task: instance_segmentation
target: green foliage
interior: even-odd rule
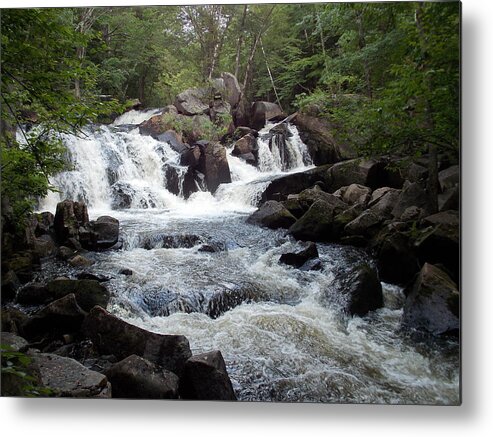
[[[25,354],[14,350],[10,345],[0,345],[1,359],[2,389],[2,396],[9,396],[38,397],[47,397],[53,395],[52,390],[46,387],[39,386],[36,379],[32,374],[30,367],[32,362],[32,358]],[[12,385],[5,381],[14,382]],[[9,387],[5,388],[6,384]]]

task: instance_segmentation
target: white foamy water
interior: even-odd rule
[[[55,177],[52,182],[62,192],[43,199],[40,209],[55,210],[57,201],[66,198],[88,202],[91,219],[108,213],[120,220],[123,249],[93,254],[96,262],[91,271],[113,277],[107,284],[112,294],[109,310],[133,324],[160,333],[186,335],[195,354],[218,348],[223,354],[238,398],[244,400],[434,404],[457,404],[459,400],[458,345],[456,341],[416,342],[399,329],[404,297],[399,287],[384,284],[385,307],[363,318],[346,316],[340,309],[345,300],[335,286],[334,277],[361,262],[373,262],[368,254],[359,249],[328,244],[317,244],[323,271],[302,271],[279,263],[280,255],[302,247],[282,230],[270,230],[247,224],[246,217],[254,210],[261,195],[272,179],[286,173],[301,171],[311,167],[311,159],[295,127],[288,124],[289,135],[284,144],[268,133],[276,125],[269,125],[259,132],[258,169],[227,152],[232,183],[220,185],[215,194],[199,190],[186,200],[181,196],[186,168],[179,165],[179,155],[166,143],[141,135],[136,127],[114,125],[88,128],[85,137],[64,136],[73,168]],[[114,123],[135,125],[155,114],[155,110],[127,112]],[[174,195],[167,188],[170,167],[175,173],[180,191]],[[131,277],[118,274],[122,268],[133,270]],[[67,270],[52,273],[70,275],[77,271]]]

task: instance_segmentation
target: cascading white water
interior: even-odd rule
[[[400,287],[384,284],[385,307],[363,318],[345,316],[340,309],[340,296],[334,286],[334,275],[360,262],[372,262],[365,252],[344,246],[317,244],[323,271],[302,271],[279,263],[280,255],[301,247],[281,230],[270,230],[245,223],[246,215],[254,210],[259,197],[273,178],[283,173],[300,171],[311,166],[309,155],[294,126],[289,125],[285,145],[279,145],[269,132],[277,126],[269,124],[258,133],[258,168],[227,152],[232,184],[221,184],[214,195],[206,191],[195,192],[187,200],[167,190],[167,166],[173,166],[179,179],[187,169],[179,165],[179,155],[166,143],[140,134],[135,126],[104,126],[88,129],[85,137],[64,137],[74,169],[56,176],[52,182],[62,191],[43,200],[40,208],[53,211],[57,201],[65,197],[88,202],[92,219],[98,212],[119,218],[124,242],[123,250],[95,253],[93,271],[113,278],[107,284],[113,294],[108,310],[132,323],[155,332],[187,335],[194,353],[221,349],[237,395],[242,400],[396,403],[458,404],[459,396],[458,345],[452,339],[436,344],[416,344],[399,330],[403,297]],[[118,118],[116,123],[133,125],[157,113],[150,110],[143,112],[136,111]],[[127,194],[131,200],[129,209],[115,209]],[[118,274],[123,267],[134,272],[129,276]]]

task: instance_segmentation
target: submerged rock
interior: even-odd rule
[[[299,268],[306,264],[310,260],[315,259],[319,256],[316,244],[312,242],[307,242],[304,249],[293,253],[286,253],[281,255],[279,262]]]

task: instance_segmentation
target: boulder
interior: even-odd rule
[[[341,198],[341,200],[350,205],[359,204],[366,205],[371,198],[372,189],[359,184],[352,184],[348,186],[341,188],[334,193],[334,195]]]
[[[1,332],[10,332],[16,334],[23,335],[22,328],[29,318],[29,316],[23,311],[17,308],[13,307],[4,307],[0,308],[1,314],[0,320],[1,322]]]
[[[180,397],[184,399],[205,400],[223,400],[228,401],[237,400],[226,368],[224,360],[220,351],[213,351],[206,353],[193,356],[187,360],[185,364],[183,374],[180,380]]]
[[[56,244],[50,234],[44,234],[37,238],[34,238],[32,246],[35,254],[41,258],[47,258],[55,255],[58,249]]]
[[[336,196],[332,194],[327,193],[321,189],[317,184],[314,187],[304,190],[298,195],[297,199],[303,208],[306,210],[314,203],[317,201],[323,201],[332,205],[336,214],[337,214],[347,209],[348,205],[342,201]]]
[[[225,91],[225,96],[222,97],[230,104],[231,108],[235,108],[239,104],[242,93],[240,86],[236,77],[232,73],[224,72],[220,75],[223,80]]]
[[[80,234],[80,240],[82,247],[92,250],[97,250],[108,249],[118,243],[119,233],[119,221],[113,217],[107,216],[101,216],[96,221],[92,221],[87,225],[88,231]]]
[[[51,390],[50,396],[61,397],[86,398],[111,398],[111,386],[105,375],[88,369],[73,359],[53,354],[41,353],[32,354],[32,363],[38,369],[41,381],[43,385]]]
[[[206,142],[206,144],[198,144],[201,148],[201,154],[197,170],[205,175],[205,181],[208,189],[211,193],[215,193],[219,185],[223,183],[231,183],[231,176],[225,147],[217,142]]]
[[[139,131],[141,135],[147,135],[151,136],[156,139],[162,134],[168,130],[166,124],[163,119],[163,115],[159,114],[153,116],[139,125]],[[169,112],[170,115],[178,118],[177,115],[172,112]]]
[[[38,311],[26,321],[22,328],[24,335],[29,339],[39,339],[45,336],[53,337],[57,337],[68,333],[77,332],[80,328],[86,314],[86,312],[79,306],[73,293],[71,293],[49,304],[45,307]]]
[[[381,284],[375,270],[367,264],[362,264],[355,267],[349,271],[339,275],[335,279],[337,291],[345,296],[345,302],[344,309],[351,315],[365,316],[369,311],[373,311],[383,306],[383,297]]]
[[[380,277],[383,281],[391,283],[403,285],[409,282],[419,270],[419,262],[414,250],[410,243],[408,236],[401,232],[397,232],[389,235],[384,238],[381,245],[377,250],[377,265]]]
[[[238,156],[243,155],[248,153],[252,153],[257,150],[257,141],[255,137],[251,134],[247,134],[235,142],[231,154],[234,156]]]
[[[158,135],[156,139],[162,142],[166,142],[171,148],[180,154],[187,150],[187,145],[183,143],[182,139],[182,135],[171,129],[163,133]]]
[[[111,366],[105,373],[111,384],[113,398],[150,399],[174,399],[178,398],[178,389],[179,379],[175,374],[166,370],[159,369],[156,365],[145,359],[136,355],[130,355],[130,356]]]
[[[9,269],[2,277],[1,284],[1,293],[2,303],[12,300],[16,297],[17,290],[21,287],[21,283],[15,272]]]
[[[81,255],[75,255],[75,256],[69,259],[68,262],[71,266],[76,267],[88,267],[95,263],[94,262],[94,261],[88,258]]]
[[[353,220],[347,224],[344,228],[344,232],[349,235],[359,235],[371,237],[375,234],[380,224],[385,220],[380,216],[376,215],[372,210],[366,210]]]
[[[39,257],[31,251],[25,251],[21,252],[18,252],[4,259],[2,256],[2,271],[8,272],[12,271],[16,276],[22,285],[23,284],[32,280],[34,276],[34,270],[39,269]],[[13,276],[11,276],[12,281],[11,285],[15,285],[15,280]]]
[[[67,261],[74,256],[75,256],[75,251],[72,249],[68,247],[64,246],[60,246],[58,250],[57,256],[61,259]]]
[[[96,305],[106,308],[110,295],[108,290],[99,281],[87,279],[78,280],[61,278],[51,281],[47,284],[47,288],[50,299],[58,299],[69,294],[73,293],[79,306],[84,310],[88,312]]]
[[[306,213],[289,228],[289,233],[295,238],[299,240],[310,241],[330,241],[335,239],[333,224],[333,220],[335,212],[335,208],[333,204],[328,203],[322,200],[318,200],[312,204]]]
[[[6,345],[10,347],[13,351],[18,352],[23,352],[28,349],[28,341],[23,338],[10,332],[0,332],[0,342],[2,345]],[[3,377],[5,375],[2,375],[2,379]]]
[[[460,179],[460,169],[459,165],[454,165],[439,172],[438,176],[439,182],[442,192],[447,189],[455,187],[459,185]]]
[[[363,213],[364,209],[361,204],[356,204],[348,208],[341,212],[336,214],[333,221],[333,228],[334,236],[341,237],[344,233],[344,229],[346,225],[354,220]]]
[[[460,188],[457,184],[457,186],[450,188],[445,189],[444,192],[438,195],[438,201],[439,211],[454,210],[459,210],[460,206]]]
[[[209,110],[209,106],[208,102],[209,98],[207,90],[198,88],[192,88],[188,89],[177,95],[175,100],[174,105],[177,109],[179,113],[191,116],[192,115],[204,114]]]
[[[318,166],[326,164],[335,163],[345,159],[349,159],[357,157],[353,149],[349,146],[336,141],[332,133],[334,130],[328,121],[324,119],[300,113],[296,113],[292,118],[291,122],[297,126],[301,139],[307,146],[311,157],[314,164]]]
[[[252,128],[258,130],[262,129],[265,125],[267,121],[272,120],[280,120],[286,116],[278,105],[274,103],[262,101],[257,101],[252,104],[250,115],[250,124]]]
[[[437,267],[427,263],[425,263],[415,281],[405,292],[407,296],[403,311],[403,324],[408,327],[428,332],[434,335],[441,335],[445,334],[458,335],[460,326],[459,316],[460,308],[460,294],[456,285],[447,274]]]
[[[184,166],[188,166],[192,168],[196,168],[199,164],[200,160],[201,152],[200,146],[196,145],[195,146],[188,148],[181,154],[180,159],[180,165]]]
[[[370,210],[376,215],[383,218],[388,218],[392,217],[392,212],[400,196],[401,190],[385,187],[375,191],[375,192],[382,190],[378,195],[373,198],[368,205]]]
[[[312,242],[307,242],[302,250],[295,252],[286,253],[281,255],[279,262],[299,268],[303,266],[306,262],[319,256],[316,244]]]
[[[184,363],[191,355],[190,347],[187,338],[181,335],[164,335],[150,332],[126,322],[110,314],[101,307],[94,307],[84,321],[82,331],[91,340],[101,353],[112,354],[119,359],[123,359],[132,354],[138,355],[180,376]]]
[[[306,210],[301,204],[298,199],[298,195],[291,195],[291,197],[288,196],[288,199],[281,202],[281,203],[294,217],[298,219],[299,218],[306,212]]]
[[[296,222],[296,218],[279,202],[273,201],[267,201],[247,219],[247,223],[254,224],[274,229],[279,228],[289,228],[292,224]]]
[[[406,185],[402,190],[392,211],[392,215],[396,218],[400,218],[401,216],[407,208],[413,206],[421,208],[426,213],[430,214],[433,210],[433,206],[429,197],[425,190],[417,183],[411,183]]]
[[[41,283],[30,283],[19,289],[16,298],[16,302],[22,305],[38,305],[47,303],[55,299],[51,298],[46,285]]]
[[[55,217],[54,220],[54,227],[57,237],[60,242],[63,242],[72,237],[78,238],[79,232],[79,228],[88,226],[89,222],[87,207],[84,203],[69,200],[65,200],[57,204]]]

